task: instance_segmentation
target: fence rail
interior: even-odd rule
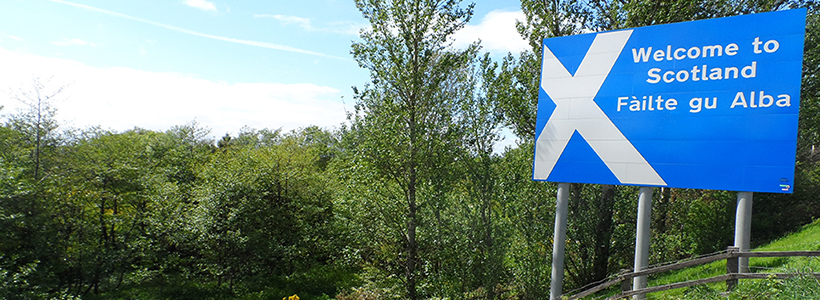
[[[624,298],[629,296],[662,291],[724,281],[727,283],[727,290],[731,290],[737,283],[738,279],[763,279],[771,277],[782,279],[800,275],[793,273],[738,273],[738,257],[783,257],[806,256],[820,256],[820,251],[772,251],[750,252],[740,252],[737,247],[728,247],[727,251],[704,257],[684,261],[672,264],[655,267],[633,272],[621,272],[612,279],[566,298],[570,300],[580,299],[620,283],[622,287],[622,292],[614,296],[607,298],[607,300]],[[656,286],[635,290],[631,290],[630,280],[635,277],[651,275],[705,264],[725,259],[727,262],[727,274],[701,279]],[[820,279],[820,273],[812,273],[816,278]]]

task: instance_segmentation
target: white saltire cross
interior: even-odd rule
[[[598,34],[594,39],[587,53],[573,77],[548,47],[544,46],[543,55],[541,87],[554,102],[556,107],[543,129],[537,136],[534,167],[534,179],[547,180],[575,130],[582,136],[618,180],[624,184],[651,185],[666,186],[665,182],[594,101],[594,99],[631,35],[632,29]]]

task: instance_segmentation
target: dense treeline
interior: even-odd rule
[[[815,75],[820,64],[817,15],[812,1],[521,1],[526,18],[517,29],[532,44],[532,50],[495,60],[481,53],[480,43],[460,50],[450,47],[451,36],[472,17],[472,7],[455,0],[358,0],[354,2],[372,26],[352,48],[354,58],[371,73],[372,81],[355,89],[356,108],[337,130],[308,127],[292,131],[243,128],[238,135],[212,140],[207,129],[193,122],[162,132],[136,129],[121,132],[92,128],[79,130],[59,127],[53,101],[65,92],[39,80],[13,97],[26,105],[19,111],[7,111],[0,132],[0,299],[276,299],[297,294],[304,299],[407,299],[438,298],[467,299],[546,299],[549,291],[555,184],[530,181],[541,39],[546,37],[809,6],[795,188],[794,195],[755,194],[753,244],[772,239],[820,216],[817,145],[820,141],[820,89]],[[571,190],[565,289],[576,288],[633,265],[637,188],[573,184]],[[732,244],[735,200],[733,192],[657,188],[653,204],[651,264],[719,251]],[[502,151],[495,151],[502,127],[510,127],[520,142]]]

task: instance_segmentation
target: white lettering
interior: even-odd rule
[[[730,43],[724,46],[719,44],[714,45],[694,46],[688,48],[682,47],[674,48],[674,52],[672,45],[667,45],[665,49],[653,49],[653,47],[632,48],[633,61],[636,63],[648,62],[650,58],[658,62],[666,60],[669,61],[675,60],[694,59],[712,57],[721,57],[724,53],[729,56],[733,56],[737,54],[739,47],[734,43]],[[771,40],[765,43],[761,41],[757,38],[754,44],[756,53],[760,53],[764,50],[770,53],[776,51],[780,44],[775,40]],[[764,45],[763,50],[760,50],[760,45]]]
[[[640,104],[641,104],[639,100],[634,96],[633,95],[633,100],[630,101],[630,108],[629,106],[630,111],[640,111],[641,109]]]
[[[757,108],[757,105],[755,103],[755,93],[753,90],[750,95],[750,99],[749,100],[751,109],[752,108]]]
[[[692,70],[691,71],[693,81],[698,81],[701,79],[698,77],[698,73],[701,71],[698,68],[698,66],[694,66]]]
[[[769,107],[774,103],[774,99],[773,96],[764,94],[764,91],[760,91],[759,96],[759,101],[758,103],[759,107]]]
[[[733,77],[731,78],[738,78],[738,68],[736,67],[728,67],[726,68],[725,69],[725,73],[723,78],[726,79],[730,78],[729,72],[733,72]]]
[[[687,57],[685,56],[686,49],[684,48],[679,48],[674,51],[674,58],[677,60],[682,60]],[[679,53],[683,53],[684,54],[679,54]]]
[[[650,68],[648,72],[648,76],[651,78],[646,80],[648,83],[653,83],[651,84],[657,83],[661,80],[661,76],[657,73],[661,71],[661,69],[657,68]]]
[[[667,100],[665,104],[665,108],[668,110],[674,110],[676,109],[676,105],[678,104],[676,99],[672,98],[671,98]]]
[[[768,53],[772,53],[778,50],[779,46],[779,43],[775,40],[768,40],[764,45],[764,51]]]
[[[738,45],[734,43],[731,43],[727,45],[725,49],[725,53],[730,56],[733,56],[737,54],[738,49]]]
[[[734,100],[730,107],[730,108],[734,108],[737,106],[741,106],[744,108],[767,108],[772,106],[773,104],[779,107],[789,107],[791,104],[790,99],[792,98],[787,94],[781,94],[777,96],[776,102],[773,95],[769,95],[762,91],[749,91],[749,103],[746,102],[746,97],[744,92],[737,92]],[[757,94],[757,98],[754,96]]]
[[[705,81],[709,80],[709,79],[706,74],[707,69],[707,65],[703,65],[701,71],[702,77],[701,79]]]
[[[741,75],[745,78],[754,78],[756,75],[756,61],[753,61],[751,65],[749,66],[744,67],[741,71]]]
[[[656,61],[661,61],[663,60],[665,55],[664,51],[659,49],[660,50],[656,50],[653,55],[653,59]]]
[[[647,62],[649,58],[649,53],[651,53],[652,49],[652,47],[647,48],[649,49],[641,48],[637,52],[635,48],[632,49],[633,56],[633,59],[635,63],[641,62]]]
[[[648,96],[643,96],[639,99],[637,96],[625,97],[618,97],[616,111],[620,112],[623,108],[628,106],[629,110],[634,112],[643,111],[650,111],[675,110],[678,103],[675,98],[664,99],[662,95],[654,96],[653,94]]]
[[[759,47],[763,42],[762,43],[759,39],[759,37],[756,37],[754,41],[753,43],[752,41],[753,47],[753,52],[756,54],[762,53],[762,52],[759,48]]]
[[[663,100],[661,96],[659,95],[655,100],[655,101],[657,105],[657,110],[663,110],[662,104]],[[651,99],[651,96],[650,97]]]
[[[718,80],[723,79],[722,74],[722,69],[718,68],[713,68],[712,70],[711,68],[711,72],[709,75],[709,79],[712,80]]]
[[[707,109],[715,109],[717,106],[717,97],[713,97],[712,100],[711,104],[710,105],[709,97],[706,97],[704,102],[706,110]]]
[[[714,57],[716,52],[717,52],[717,56],[722,56],[723,51],[723,47],[720,45],[714,45],[710,46],[704,46],[702,51],[703,57],[707,57],[707,50],[709,52],[709,56],[708,57]]]
[[[691,47],[687,52],[687,56],[691,59],[695,59],[699,57],[701,52],[700,48],[696,47]]]
[[[678,71],[675,77],[678,82],[683,82],[687,81],[689,77],[689,73],[685,70],[681,70],[679,71]],[[684,76],[681,76],[682,75]]]
[[[736,107],[734,106],[742,105],[745,109],[747,106],[745,95],[742,93],[744,92],[738,92],[735,97],[732,104],[731,103],[730,109]]]
[[[752,60],[751,64],[739,69],[738,67],[712,68],[705,64],[698,66],[694,66],[690,69],[676,70],[670,70],[664,71],[659,68],[652,68],[648,70],[646,82],[654,84],[659,83],[662,79],[664,83],[681,82],[685,82],[691,79],[693,81],[704,81],[730,79],[737,79],[740,75],[744,78],[755,78],[757,74],[757,62]]]
[[[702,108],[702,98],[692,98],[689,103],[691,110],[690,108],[690,112],[695,113],[700,112]]]
[[[627,104],[622,100],[627,100],[630,98],[628,97],[618,97],[617,110],[619,112],[621,111],[621,107],[625,105]]]
[[[700,112],[703,108],[708,109],[715,109],[717,106],[717,97],[712,98],[710,103],[710,97],[702,98],[697,97],[691,99],[689,105],[690,103],[690,112],[695,113]]]
[[[668,71],[664,73],[663,78],[664,82],[669,83],[673,82],[674,80],[674,78],[667,78],[668,75],[675,75],[675,72],[673,71]]]
[[[776,103],[777,106],[780,107],[788,107],[791,105],[790,100],[790,95],[786,94],[780,94],[782,95],[778,95],[778,99]]]

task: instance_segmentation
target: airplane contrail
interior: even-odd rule
[[[326,54],[273,43],[239,39],[227,37],[212,35],[199,32],[183,28],[160,23],[120,13],[99,8],[81,4],[60,0],[49,0],[49,1],[63,4],[81,8],[109,15],[132,20],[165,28],[171,30],[187,34],[218,40],[235,43],[266,48],[277,50],[299,53],[342,60],[349,60],[349,59]]]

